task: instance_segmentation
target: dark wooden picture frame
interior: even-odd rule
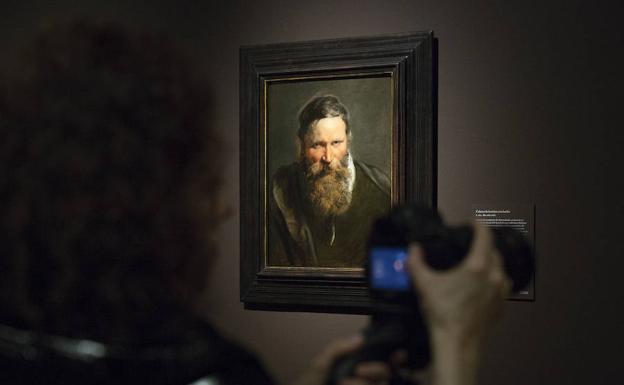
[[[267,123],[274,120],[268,108],[269,102],[279,97],[288,101],[284,90],[280,95],[274,85],[286,85],[288,90],[309,90],[315,87],[353,85],[366,87],[370,79],[388,84],[388,108],[389,114],[387,136],[391,205],[403,202],[419,202],[432,207],[436,206],[436,121],[437,57],[436,42],[431,31],[361,38],[341,39],[241,47],[240,54],[240,297],[247,309],[357,313],[367,313],[369,309],[368,291],[362,267],[348,268],[270,265],[268,261],[269,188],[274,170],[272,151],[277,153],[276,141],[268,133],[277,131]],[[373,94],[377,86],[365,88]]]

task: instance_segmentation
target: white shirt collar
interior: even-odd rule
[[[348,189],[349,193],[352,193],[354,187],[356,176],[356,172],[354,164],[353,159],[350,153],[346,156],[348,156],[348,168],[350,172],[349,174],[348,185]]]

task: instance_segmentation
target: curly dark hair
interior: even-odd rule
[[[20,70],[22,79],[10,82],[0,101],[0,270],[0,322],[30,329],[119,343],[137,335],[137,331],[157,324],[161,317],[180,303],[190,304],[202,289],[212,253],[211,234],[223,215],[217,197],[221,182],[217,165],[205,156],[218,154],[223,143],[207,123],[208,93],[191,62],[166,38],[129,33],[118,26],[75,22],[46,28],[27,54]]]

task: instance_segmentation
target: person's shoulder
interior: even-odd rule
[[[290,163],[292,164],[282,166],[278,168],[272,177],[270,191],[273,200],[282,211],[296,204],[294,200],[298,191],[297,184],[298,173],[301,171],[297,163]]]
[[[275,191],[278,190],[287,190],[292,189],[292,185],[296,179],[299,168],[297,167],[297,163],[291,163],[291,164],[280,166],[273,174],[271,180],[271,190]]]
[[[389,195],[391,190],[391,183],[390,179],[386,173],[378,167],[359,161],[354,160],[355,166],[361,170],[376,186],[380,188],[384,193]]]
[[[281,166],[273,173],[272,178],[273,182],[282,182],[291,178],[296,175],[298,167],[297,168],[297,163],[292,163],[290,164]]]

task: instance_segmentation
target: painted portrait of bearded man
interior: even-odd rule
[[[272,175],[268,193],[269,208],[268,251],[267,266],[302,267],[360,268],[364,265],[367,239],[374,220],[389,210],[391,202],[391,181],[386,172],[381,168],[360,159],[353,154],[353,137],[358,134],[354,129],[349,110],[337,95],[321,94],[308,99],[299,110],[295,135],[296,159],[292,163],[278,167]],[[369,143],[368,152],[376,147]]]

